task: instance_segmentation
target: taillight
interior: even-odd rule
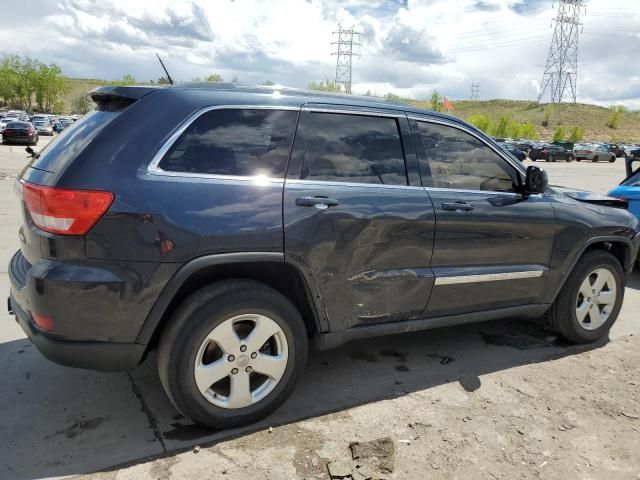
[[[32,316],[35,324],[38,327],[43,330],[49,331],[53,330],[53,321],[48,317],[43,316],[32,312]]]
[[[33,135],[33,131],[31,130],[27,130],[27,134],[28,136],[32,136]]]
[[[23,198],[34,224],[39,228],[50,233],[64,235],[85,235],[104,214],[108,209],[113,201],[114,197],[112,193],[104,191],[66,189],[42,186],[24,182],[23,187]]]

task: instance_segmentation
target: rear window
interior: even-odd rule
[[[238,176],[252,176],[263,175],[274,178],[283,178],[297,119],[298,111],[262,109],[217,109],[204,113],[192,122],[168,151],[159,164],[164,171]]]
[[[633,175],[622,183],[623,186],[640,186],[640,169],[638,169],[635,173],[634,175]]]
[[[82,150],[98,135],[103,128],[121,113],[117,111],[104,111],[94,110],[65,130],[40,151],[38,157],[31,162],[31,167],[52,172],[56,172],[66,165],[72,160],[79,155]]]

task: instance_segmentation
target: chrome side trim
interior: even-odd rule
[[[371,107],[363,107],[353,106],[356,110],[346,109],[337,109],[308,106],[303,106],[300,110],[305,112],[345,114],[366,116],[370,116],[394,118],[406,118],[406,113],[402,111],[397,112],[380,110],[382,111],[368,110],[357,110],[359,108],[373,108]]]
[[[463,125],[448,121],[445,121],[429,117],[421,117],[408,114],[407,117],[410,120],[420,121],[429,123],[433,123],[451,127],[465,132],[471,135],[488,147],[490,148],[510,165],[518,172],[526,176],[526,170],[522,165],[514,163],[513,160],[508,157],[498,148],[488,143],[480,136],[477,133]],[[524,178],[520,179],[524,181]]]
[[[420,186],[400,185],[379,184],[348,182],[329,181],[317,180],[295,179],[286,179],[287,185],[313,185],[324,186],[347,187],[372,188],[399,189],[405,189],[424,190],[424,187]]]
[[[531,270],[527,271],[498,273],[483,274],[465,275],[456,276],[438,277],[435,280],[435,285],[450,285],[471,283],[486,282],[521,279],[532,278],[540,278],[543,274],[543,270]]]
[[[154,175],[170,176],[175,177],[190,177],[220,179],[252,179],[256,177],[232,176],[202,173],[180,172],[174,172],[166,171],[160,168],[159,164],[167,152],[188,127],[198,118],[209,111],[223,109],[242,109],[265,110],[278,110],[299,111],[300,107],[265,105],[216,105],[203,108],[190,115],[162,146],[154,156],[147,168],[147,172]]]

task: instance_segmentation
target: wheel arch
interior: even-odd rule
[[[190,293],[214,282],[226,279],[252,279],[268,285],[281,293],[291,301],[301,314],[310,338],[322,330],[315,300],[315,291],[298,267],[285,261],[283,253],[274,252],[244,252],[240,253],[216,254],[199,257],[188,262],[179,269],[165,286],[148,315],[135,342],[154,347],[160,333],[166,325],[172,312]]]
[[[575,256],[569,266],[564,272],[551,300],[553,302],[557,297],[561,290],[564,286],[569,276],[580,260],[588,251],[595,250],[603,250],[609,252],[621,263],[623,270],[627,273],[633,269],[633,259],[632,257],[634,248],[632,239],[622,236],[604,236],[600,237],[594,237],[587,239]]]

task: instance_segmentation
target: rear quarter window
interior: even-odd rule
[[[79,155],[81,151],[85,149],[107,125],[117,117],[120,113],[119,111],[112,111],[94,110],[64,130],[39,152],[39,156],[32,161],[29,166],[42,170],[53,172],[59,171]]]

